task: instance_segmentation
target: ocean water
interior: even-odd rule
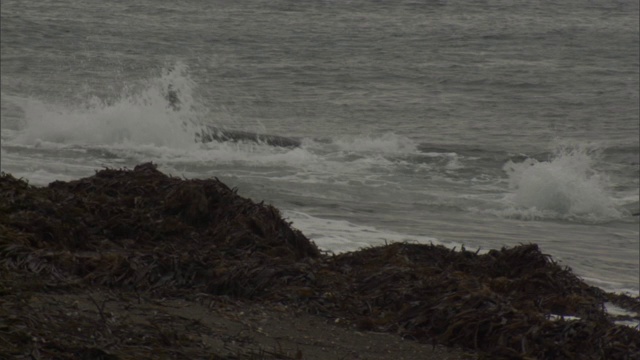
[[[491,1],[258,0],[112,1],[29,1],[3,0],[1,10],[1,128],[0,169],[37,185],[89,176],[103,167],[127,168],[152,160],[165,173],[188,178],[217,177],[249,198],[277,205],[285,217],[323,249],[339,252],[396,241],[442,244],[481,251],[532,242],[592,284],[608,290],[638,294],[640,273],[639,208],[639,12],[636,0]],[[223,129],[300,138],[301,146],[289,149],[250,141],[197,143],[196,136],[207,124]],[[167,99],[171,91],[179,97],[179,106],[171,107]]]

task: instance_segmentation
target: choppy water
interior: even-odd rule
[[[145,1],[139,2],[5,1],[1,7],[1,169],[39,185],[91,175],[100,167],[130,167],[143,161],[155,161],[163,172],[189,177],[218,177],[247,197],[276,204],[299,229],[325,249],[344,251],[391,241],[419,241],[486,249],[532,242],[592,283],[609,290],[639,292],[639,220],[631,214],[639,211],[639,38],[637,1],[291,1]],[[251,143],[194,143],[202,124],[240,130],[302,138],[302,147],[291,149]],[[177,111],[167,105],[167,91],[176,90],[182,103]]]

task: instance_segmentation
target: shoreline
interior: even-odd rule
[[[396,243],[335,255],[323,253],[301,233],[284,220],[276,208],[239,197],[234,190],[217,180],[184,180],[164,175],[148,162],[129,170],[101,169],[93,177],[36,188],[5,173],[0,179],[0,197],[6,200],[0,207],[0,285],[1,342],[16,345],[0,355],[28,357],[36,351],[45,358],[92,354],[107,359],[126,359],[132,351],[147,351],[145,357],[270,359],[381,358],[381,354],[395,358],[565,358],[622,359],[640,355],[640,331],[614,323],[615,318],[603,311],[607,301],[635,314],[629,318],[640,321],[640,297],[609,293],[585,283],[568,269],[561,267],[533,243],[491,251],[482,255],[462,249],[458,252],[441,246]],[[229,351],[229,340],[240,344],[242,339],[256,346]],[[211,330],[223,323],[249,336]],[[97,329],[92,335],[75,330],[89,327]],[[252,314],[253,319],[237,318],[239,313]],[[323,349],[342,351],[328,354]]]

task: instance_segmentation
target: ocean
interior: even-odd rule
[[[129,168],[151,160],[165,173],[184,178],[218,178],[244,196],[275,205],[283,216],[324,250],[336,253],[398,241],[438,244],[481,251],[532,242],[588,282],[607,290],[638,295],[640,288],[640,208],[639,3],[634,0],[477,1],[431,0],[239,0],[45,1],[3,0],[1,7],[1,133],[0,170],[40,186],[90,176],[102,168]],[[299,146],[281,147],[262,141],[195,141],[208,125],[224,131],[284,136],[301,142]]]

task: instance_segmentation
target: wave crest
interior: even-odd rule
[[[196,129],[193,125],[202,115],[196,108],[196,103],[192,94],[196,86],[189,76],[188,67],[184,64],[179,62],[164,69],[159,77],[150,79],[140,85],[126,86],[117,99],[113,100],[103,99],[93,96],[80,105],[55,104],[36,99],[20,99],[19,104],[24,112],[24,128],[17,141],[24,144],[36,144],[40,142],[46,142],[82,145],[107,145],[127,143],[174,147],[178,148],[193,147]],[[170,99],[170,94],[179,94],[180,104],[175,106]]]
[[[570,218],[575,217],[587,220],[606,220],[614,218],[618,218],[622,215],[620,211],[616,209],[615,203],[609,193],[609,181],[607,176],[594,169],[593,164],[598,152],[586,146],[576,145],[558,148],[548,161],[540,161],[530,158],[518,163],[509,160],[502,169],[507,173],[511,191],[506,200],[514,207],[508,211],[512,214],[522,218]]]

